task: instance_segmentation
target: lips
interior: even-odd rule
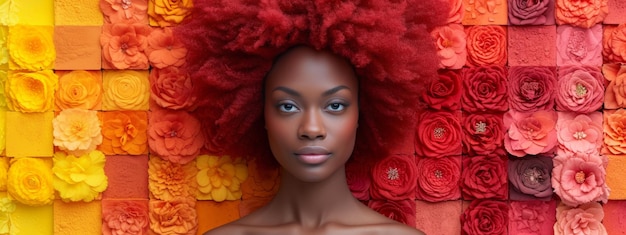
[[[295,154],[296,158],[303,163],[310,165],[316,165],[320,164],[324,162],[329,158],[331,154],[326,148],[319,146],[307,146],[299,149],[298,150]]]

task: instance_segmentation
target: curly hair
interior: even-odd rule
[[[254,156],[270,154],[263,119],[263,81],[277,56],[294,46],[305,45],[318,50],[325,50],[345,58],[353,65],[360,84],[360,117],[355,154],[389,154],[402,144],[412,141],[417,120],[416,115],[422,107],[419,99],[425,83],[437,77],[438,62],[434,45],[428,31],[446,22],[448,8],[446,0],[421,1],[411,0],[354,0],[350,1],[326,0],[199,0],[194,2],[192,18],[177,28],[177,35],[188,47],[187,68],[191,73],[200,103],[194,113],[202,122],[208,142],[205,146],[209,153],[239,156]]]

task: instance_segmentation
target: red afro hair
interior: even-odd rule
[[[378,154],[391,154],[397,146],[412,142],[417,119],[416,114],[422,108],[419,99],[424,86],[429,80],[437,77],[438,60],[429,30],[446,22],[448,8],[446,0],[421,1],[401,0],[355,0],[351,1],[323,0],[197,0],[190,20],[177,28],[179,37],[186,45],[189,51],[187,64],[197,90],[200,102],[194,114],[203,122],[207,138],[206,147],[209,153],[239,156],[254,156],[270,154],[263,122],[263,80],[278,55],[295,46],[306,45],[318,50],[326,50],[345,58],[354,66],[360,84],[360,116],[355,153]]]

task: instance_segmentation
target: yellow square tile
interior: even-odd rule
[[[101,201],[83,202],[74,202],[66,203],[59,200],[55,200],[54,205],[54,235],[79,235],[100,234],[96,231],[100,231],[102,222],[101,215]]]
[[[10,13],[14,13],[17,18],[16,24],[23,25],[46,25],[50,26],[54,25],[54,5],[52,0],[11,0]]]
[[[52,121],[54,116],[53,112],[35,113],[24,113],[8,111],[6,115],[6,154],[10,157],[24,157],[28,156],[35,157],[51,157],[53,154],[53,134]]]
[[[98,26],[103,24],[103,16],[100,9],[99,4],[100,0],[54,0],[55,25],[70,25],[93,26]]]
[[[28,206],[18,203],[17,203],[16,209],[10,216],[11,225],[10,228],[10,235],[53,235],[53,205],[37,206]]]

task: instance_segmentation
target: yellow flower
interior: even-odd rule
[[[148,168],[149,182],[148,184],[151,195],[155,198],[161,200],[170,201],[176,198],[183,198],[194,199],[197,188],[194,180],[197,170],[193,165],[193,161],[186,164],[179,164],[164,160],[157,156],[152,156],[149,161],[149,170]]]
[[[0,66],[7,64],[9,57],[7,45],[7,33],[8,31],[6,26],[2,25],[0,25]],[[0,9],[2,4],[3,3],[0,3]],[[4,1],[5,0],[0,0],[0,1]]]
[[[102,152],[95,150],[86,155],[78,157],[71,155],[67,155],[63,152],[58,152],[54,154],[52,170],[54,174],[54,182],[53,180],[54,189],[59,192],[60,197],[65,201],[82,201],[89,202],[95,199],[107,188],[108,184],[107,177],[104,171],[105,157]]]
[[[7,189],[7,175],[9,167],[8,160],[6,157],[0,157],[0,191],[6,191]]]
[[[150,23],[150,25],[155,26],[167,27],[168,26],[173,26],[181,22],[184,18],[190,14],[193,7],[193,0],[149,0],[148,8],[148,12]]]
[[[7,104],[5,94],[5,84],[7,80],[7,71],[3,70],[0,70],[0,110],[6,110],[7,106]]]
[[[150,90],[148,76],[148,71],[118,70],[120,71],[105,71],[103,77],[103,86],[104,90],[103,105],[103,110],[148,110],[148,103],[150,94]]]
[[[52,69],[56,58],[56,53],[53,38],[53,26],[26,26],[16,25],[9,28],[8,46],[11,62],[10,67],[11,69],[20,70],[22,69],[32,71],[36,71],[48,69]]]
[[[219,202],[226,200],[239,200],[242,195],[240,184],[247,179],[248,175],[247,167],[241,158],[237,158],[233,161],[229,156],[217,157],[218,156],[200,155],[196,160],[196,166],[199,170],[196,179],[199,186],[199,193],[196,199],[203,200],[213,200]]]
[[[67,109],[60,112],[53,120],[53,144],[61,149],[66,151],[70,154],[77,156],[80,156],[88,153],[96,149],[97,145],[102,144],[102,137],[99,118],[96,111],[77,109]]]
[[[23,204],[31,206],[37,206],[46,205],[52,203],[54,199],[54,193],[52,171],[46,164],[43,159],[37,158],[16,158],[12,163],[8,171],[7,184],[7,189],[10,196]]]
[[[56,93],[55,100],[56,106],[62,109],[76,108],[87,109],[93,109],[101,102],[102,87],[100,82],[96,76],[97,73],[92,71],[76,70],[78,71],[72,71],[59,76],[59,88]]]
[[[15,1],[7,0],[0,0],[0,25],[6,25],[11,26],[15,25],[18,20],[17,13],[19,9],[18,9],[13,6]]]
[[[45,71],[31,72],[18,72],[10,71],[5,86],[5,93],[7,105],[9,109],[26,113],[31,112],[43,112],[52,110],[54,102],[54,94],[58,86],[57,82],[58,78],[51,70],[43,70]]]
[[[0,234],[9,234],[10,224],[10,217],[11,213],[15,211],[16,207],[15,203],[8,197],[6,195],[2,195],[1,197],[0,195]]]

